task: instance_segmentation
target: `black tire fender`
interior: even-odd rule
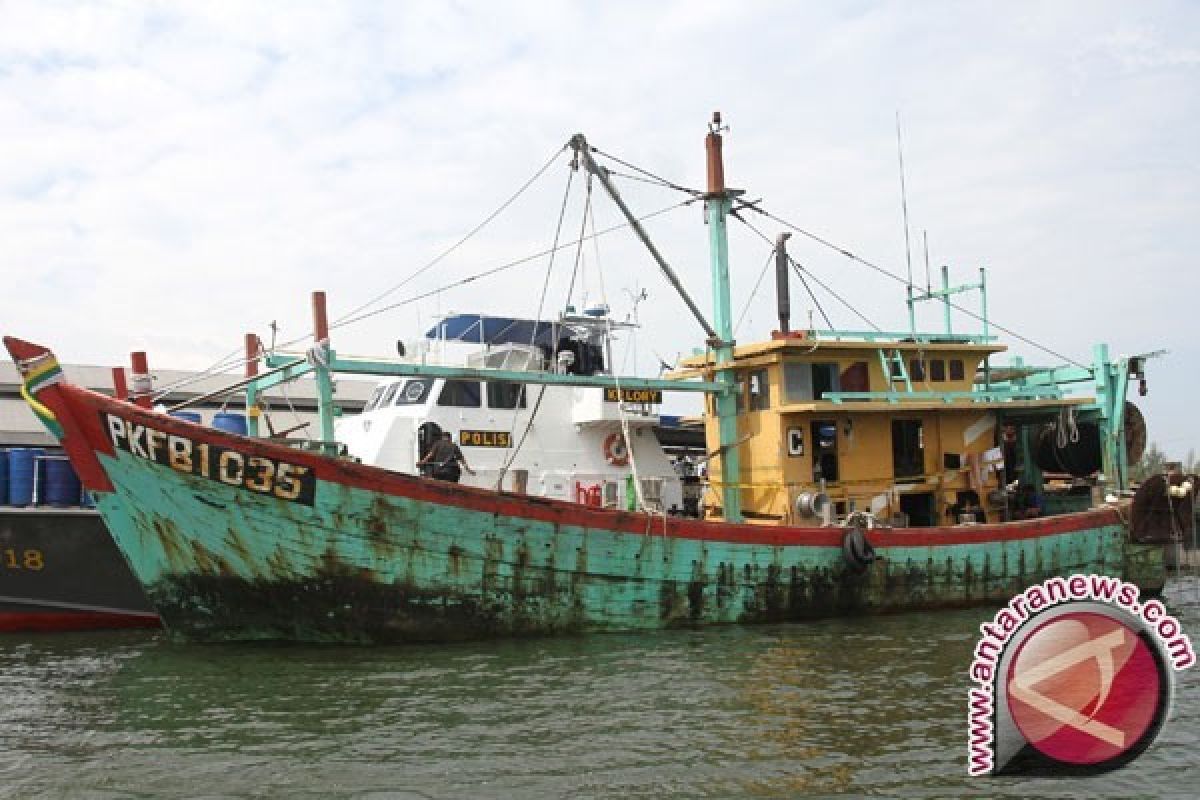
[[[848,567],[857,572],[863,572],[878,558],[873,547],[867,538],[865,528],[858,526],[847,528],[842,540],[843,557]]]

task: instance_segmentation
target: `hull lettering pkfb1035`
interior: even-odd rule
[[[132,422],[109,413],[101,413],[101,420],[113,446],[132,455],[181,472],[206,478],[263,495],[311,506],[315,495],[315,476],[310,468],[267,457],[244,454],[236,450],[209,444]]]

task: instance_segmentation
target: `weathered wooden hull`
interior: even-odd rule
[[[143,591],[111,538],[98,513],[90,509],[22,508],[0,507],[0,632],[65,631],[158,626],[159,621]]]
[[[860,572],[843,558],[841,529],[735,525],[604,510],[563,502],[460,487],[333,459],[208,429],[61,383],[39,394],[63,427],[63,443],[123,553],[170,631],[183,638],[203,640],[262,639],[344,642],[405,642],[802,620],[830,616],[925,610],[1002,602],[1024,587],[1053,575],[1094,572],[1118,576],[1155,591],[1163,581],[1161,548],[1130,544],[1120,514],[1110,509],[1013,523],[933,529],[874,529],[866,535],[882,559]]]

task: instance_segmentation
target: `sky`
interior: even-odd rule
[[[288,342],[309,332],[310,291],[326,290],[334,320],[382,296],[369,310],[402,304],[332,332],[339,353],[386,356],[449,311],[553,317],[565,306],[576,256],[575,304],[607,302],[617,318],[638,318],[641,334],[618,348],[621,371],[651,374],[702,344],[703,334],[645,252],[625,230],[573,245],[585,223],[603,229],[621,222],[611,202],[594,190],[592,222],[585,218],[585,180],[571,172],[563,144],[578,131],[603,151],[688,188],[704,185],[703,139],[712,111],[724,114],[727,181],[775,215],[900,276],[907,270],[895,125],[901,120],[914,280],[925,282],[925,237],[935,282],[944,263],[954,283],[974,282],[987,267],[990,317],[1058,355],[1010,340],[1014,352],[1037,364],[1089,361],[1096,341],[1124,354],[1169,350],[1148,366],[1149,395],[1138,399],[1153,441],[1177,458],[1200,446],[1197,316],[1200,306],[1200,4],[1192,2],[920,3],[820,2],[338,2],[0,2],[0,331],[50,345],[65,363],[121,364],[142,348],[159,367],[203,369],[237,351],[247,330]],[[860,330],[868,325],[833,294],[885,330],[907,326],[903,286],[798,233],[789,252],[834,293],[813,289],[835,326]],[[733,302],[740,342],[763,337],[776,325],[771,275],[754,289],[771,247],[746,226],[730,221]],[[707,230],[694,203],[649,220],[646,227],[703,310],[711,309]],[[688,199],[679,192],[618,176],[618,187],[637,214],[648,214]],[[426,266],[486,219],[549,161],[550,167],[497,218],[430,268]],[[560,251],[454,288],[438,289],[551,247],[561,211]],[[795,283],[793,324],[821,312]],[[782,226],[752,213],[747,219],[772,241]],[[938,331],[942,312],[927,305],[918,326]],[[978,332],[978,322],[956,313],[955,331]]]

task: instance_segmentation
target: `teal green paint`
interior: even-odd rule
[[[255,385],[251,384],[246,387],[246,393],[245,406],[247,426],[247,434],[251,437],[259,437],[259,416],[257,407],[258,391]]]
[[[822,395],[822,399],[837,403],[850,401],[883,400],[891,402],[921,400],[943,401],[947,404],[964,400],[981,403],[997,403],[1016,400],[1061,399],[1064,394],[1053,386],[1042,389],[1008,388],[993,388],[989,390],[975,391],[942,392],[934,391],[874,392],[827,392]]]
[[[269,355],[266,360],[269,368],[274,369],[283,368],[276,372],[258,377],[247,385],[254,387],[258,392],[264,392],[275,386],[293,381],[313,371],[313,366],[302,359],[284,358]]]
[[[321,441],[327,445],[335,442],[332,375],[330,369],[327,365],[333,363],[336,357],[332,349],[325,349],[325,363],[317,363],[314,367],[321,435]],[[317,347],[322,346],[318,343]]]
[[[941,268],[942,288],[940,295],[943,300],[944,306],[944,317],[945,333],[949,336],[952,332],[952,323],[949,280],[949,267],[944,264]]]
[[[957,343],[968,343],[981,345],[996,341],[997,337],[962,334],[952,334],[921,332],[914,333],[907,331],[867,331],[818,329],[812,332],[817,339],[836,341],[895,342],[910,339],[917,343],[936,343],[940,342]]]
[[[729,193],[724,191],[721,195],[707,197],[707,204],[714,312],[714,326],[718,340],[715,344],[715,357],[718,368],[733,364],[733,331],[726,222],[732,203]],[[736,487],[740,482],[740,459],[737,446],[736,399],[736,376],[732,369],[718,369],[717,378],[725,390],[716,396],[716,410],[718,421],[722,491],[722,511],[725,521],[742,522],[740,490]]]
[[[526,371],[427,365],[423,364],[343,359],[331,359],[330,371],[334,373],[388,376],[405,376],[515,382],[538,385],[638,389],[650,389],[668,391],[718,392],[726,390],[724,384],[710,382],[651,379],[597,375],[585,376],[537,371]],[[272,380],[272,385],[283,381]],[[285,358],[280,363],[288,363]],[[269,376],[268,381],[277,376]]]
[[[1121,524],[1034,539],[934,547],[880,547],[884,559],[862,576],[848,575],[839,546],[782,547],[733,541],[710,542],[654,535],[663,518],[646,515],[646,532],[637,534],[472,511],[319,482],[313,507],[286,502],[176,471],[118,450],[115,456],[99,456],[117,491],[99,495],[98,504],[118,545],[172,630],[185,638],[291,638],[321,641],[368,641],[404,627],[422,614],[436,622],[417,638],[645,629],[951,606],[1006,599],[1025,585],[1052,576],[1091,571],[1127,577],[1128,549]],[[369,589],[383,598],[422,595],[397,613],[392,625],[372,632],[355,626]],[[193,578],[245,586],[244,594],[214,595],[186,591]],[[485,627],[460,632],[440,619],[466,613],[485,615]],[[333,574],[355,576],[357,593],[330,594]],[[262,597],[284,597],[264,610]]]
[[[910,327],[914,332],[916,327],[914,306],[916,302],[941,299],[943,306],[944,338],[966,339],[979,343],[994,340],[989,334],[987,303],[986,269],[980,268],[980,281],[976,284],[965,284],[951,288],[949,280],[949,267],[944,265],[940,269],[942,281],[942,288],[938,290],[928,290],[917,296],[912,296],[911,282],[909,286],[909,298],[907,302],[910,320]],[[979,289],[981,296],[981,306],[982,336],[954,336],[952,328],[952,304],[950,298],[955,295]],[[901,338],[899,335],[891,338]]]

